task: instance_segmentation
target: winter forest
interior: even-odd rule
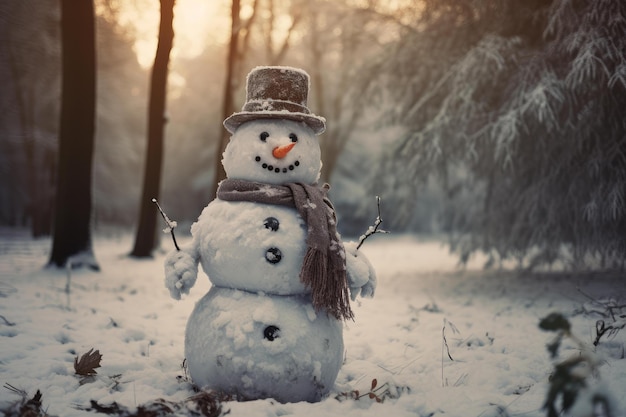
[[[112,415],[334,415],[493,416],[534,415],[624,416],[626,294],[626,3],[619,0],[111,0],[59,1],[11,0],[0,3],[0,353],[0,411],[10,416],[107,414]],[[342,237],[355,241],[377,220],[388,234],[371,237],[363,248],[378,275],[377,297],[357,303],[355,322],[346,326],[344,363],[331,394],[318,404],[282,404],[266,400],[242,402],[190,388],[181,346],[192,303],[172,302],[163,284],[164,255],[174,248],[172,223],[166,225],[153,199],[175,223],[176,239],[189,244],[189,230],[226,176],[221,160],[230,137],[222,121],[241,109],[246,97],[246,75],[256,66],[286,66],[304,69],[310,76],[309,109],[326,119],[326,130],[319,138],[322,162],[320,183],[328,182]],[[92,347],[102,352],[102,371],[98,355],[81,357],[94,367],[80,370],[78,358]],[[192,294],[197,299],[211,286],[205,276]],[[177,330],[158,335],[158,327]],[[420,362],[433,353],[434,363]]]
[[[182,223],[194,221],[199,211],[212,197],[219,174],[220,144],[227,140],[220,120],[242,107],[245,74],[256,65],[280,64],[302,67],[312,75],[311,109],[328,119],[328,131],[320,138],[323,154],[322,180],[332,183],[334,200],[341,217],[342,233],[352,236],[361,232],[376,212],[372,197],[379,194],[385,203],[387,228],[399,231],[448,235],[454,250],[465,260],[475,251],[484,251],[495,264],[511,258],[525,268],[562,260],[571,268],[623,268],[625,250],[624,117],[626,78],[624,5],[617,1],[589,2],[558,1],[469,3],[456,1],[358,2],[236,1],[203,8],[205,16],[180,25],[204,25],[203,40],[192,54],[188,38],[173,34],[175,48],[170,59],[162,143],[161,187],[155,190],[171,217]],[[61,87],[60,9],[56,2],[44,7],[23,1],[3,4],[2,81],[2,161],[0,221],[6,227],[29,227],[35,237],[51,234],[57,175]],[[136,228],[147,152],[149,81],[153,57],[138,63],[139,40],[158,35],[158,18],[149,32],[136,21],[159,12],[154,2],[95,2],[96,95],[92,182],[94,231]],[[169,8],[197,7],[182,0]],[[229,16],[235,16],[234,31],[229,35]]]

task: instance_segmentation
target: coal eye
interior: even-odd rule
[[[298,140],[298,138],[296,134],[292,133],[289,136],[289,137],[293,143],[297,142]]]
[[[269,133],[267,132],[262,132],[260,135],[260,140],[263,142],[265,142],[268,137],[269,137]]]

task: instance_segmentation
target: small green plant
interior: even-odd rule
[[[558,417],[562,412],[567,413],[575,406],[582,396],[592,403],[584,405],[591,409],[594,415],[610,417],[614,415],[612,402],[608,393],[596,387],[590,387],[589,377],[599,377],[599,368],[602,363],[599,357],[571,332],[571,324],[564,316],[558,313],[552,313],[540,321],[539,326],[542,330],[556,333],[555,339],[546,346],[553,360],[557,360],[563,341],[567,339],[576,345],[578,353],[568,358],[555,362],[554,370],[550,378],[549,388],[544,405],[548,417]]]

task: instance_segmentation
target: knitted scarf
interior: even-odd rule
[[[225,179],[220,183],[217,193],[219,199],[227,201],[247,201],[291,207],[295,208],[307,225],[306,251],[300,273],[300,279],[312,292],[312,302],[317,311],[323,309],[338,319],[353,319],[353,313],[350,307],[345,261],[345,251],[336,230],[336,218],[334,208],[326,195],[329,188],[328,183],[321,187],[298,183],[289,183],[282,185],[276,185],[233,179]]]

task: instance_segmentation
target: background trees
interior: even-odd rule
[[[62,0],[61,6],[62,72],[62,100],[59,133],[59,150],[52,250],[48,264],[61,267],[71,261],[71,267],[86,266],[97,270],[99,267],[93,255],[91,243],[91,219],[92,195],[91,177],[95,130],[96,74],[95,29],[95,15],[92,1],[75,4],[70,0]]]
[[[621,2],[579,0],[483,1],[439,0],[404,1],[310,0],[225,0],[216,11],[223,18],[206,23],[226,29],[233,21],[234,42],[217,36],[227,29],[211,31],[202,55],[181,57],[174,50],[168,90],[168,135],[165,141],[162,202],[170,215],[182,223],[193,221],[203,206],[213,198],[222,149],[228,138],[220,123],[227,114],[239,109],[244,99],[245,74],[255,65],[294,65],[308,70],[312,83],[309,108],[327,118],[328,131],[320,137],[324,162],[321,180],[332,182],[331,196],[339,211],[342,234],[360,234],[375,215],[374,195],[381,194],[387,227],[395,231],[448,232],[452,246],[465,260],[476,251],[486,251],[495,262],[512,258],[529,267],[559,258],[575,266],[619,266],[624,258],[624,122],[621,113],[625,98],[625,10]],[[96,227],[102,230],[113,224],[127,229],[136,223],[135,206],[139,195],[141,159],[146,148],[143,140],[148,73],[134,58],[136,28],[123,18],[129,3],[98,1],[99,101],[94,190]],[[0,177],[0,193],[11,198],[0,203],[2,224],[35,224],[35,214],[26,209],[37,194],[27,185],[28,133],[14,110],[0,136],[2,169],[23,170],[25,175]],[[0,72],[13,92],[25,85],[36,93],[25,94],[28,111],[54,101],[55,89],[38,89],[39,82],[54,86],[54,67],[18,71],[23,80],[18,82],[10,68],[0,62]],[[32,117],[35,132],[50,131],[53,139],[57,126]],[[43,182],[53,180],[40,162],[31,163]],[[14,33],[26,41],[36,26],[27,25]],[[3,108],[18,108],[12,94],[0,98]],[[16,62],[23,67],[29,55],[17,48]],[[16,11],[3,3],[0,8],[3,21],[14,22],[3,15]],[[57,34],[36,34],[54,46]],[[32,161],[37,161],[46,146],[35,146]],[[237,54],[228,55],[228,46],[236,47]],[[54,156],[56,145],[52,139],[49,148]],[[138,2],[142,13],[150,4]]]
[[[0,98],[0,177],[5,179],[0,182],[0,224],[15,226],[29,226],[33,236],[37,237],[50,234],[51,230],[57,151],[57,134],[59,119],[58,99],[60,92],[60,32],[58,7],[39,7],[31,0],[2,2],[0,6],[0,79],[3,83]]]
[[[394,115],[409,129],[396,143],[387,165],[406,168],[406,177],[387,178],[399,189],[407,186],[405,179],[414,186],[435,174],[446,192],[444,227],[450,234],[453,247],[466,259],[472,252],[481,250],[490,254],[495,261],[512,258],[529,267],[561,260],[575,266],[622,267],[626,256],[625,214],[626,126],[620,110],[626,103],[626,77],[624,5],[618,2],[562,1],[521,3],[505,1],[495,2],[486,7],[475,1],[466,9],[457,1],[431,3],[423,16],[424,32],[436,34],[444,28],[455,28],[445,37],[413,36],[403,56],[390,54],[380,61],[381,68],[401,67],[427,50],[442,54],[432,68],[414,67],[402,75],[405,97],[390,81],[383,84],[402,99]],[[404,207],[412,202],[398,194]]]
[[[146,151],[144,178],[140,204],[139,224],[131,256],[138,257],[150,257],[155,246],[157,213],[151,199],[158,199],[160,194],[161,174],[163,155],[165,125],[167,121],[166,108],[166,97],[169,57],[173,44],[174,33],[173,28],[173,12],[175,0],[161,0],[160,18],[158,42],[151,79],[148,120],[147,153]]]
[[[3,83],[0,105],[0,224],[5,226],[29,227],[35,237],[51,233],[53,200],[55,195],[60,107],[61,69],[60,6],[55,1],[43,4],[33,0],[13,0],[0,3],[0,78]],[[93,171],[93,216],[95,229],[108,229],[110,225],[129,227],[136,223],[136,208],[140,186],[141,159],[145,148],[145,117],[147,110],[148,72],[139,65],[133,47],[134,33],[119,23],[118,11],[97,2],[98,10],[96,15],[97,85],[96,132]],[[36,218],[47,218],[48,222],[40,222]]]

